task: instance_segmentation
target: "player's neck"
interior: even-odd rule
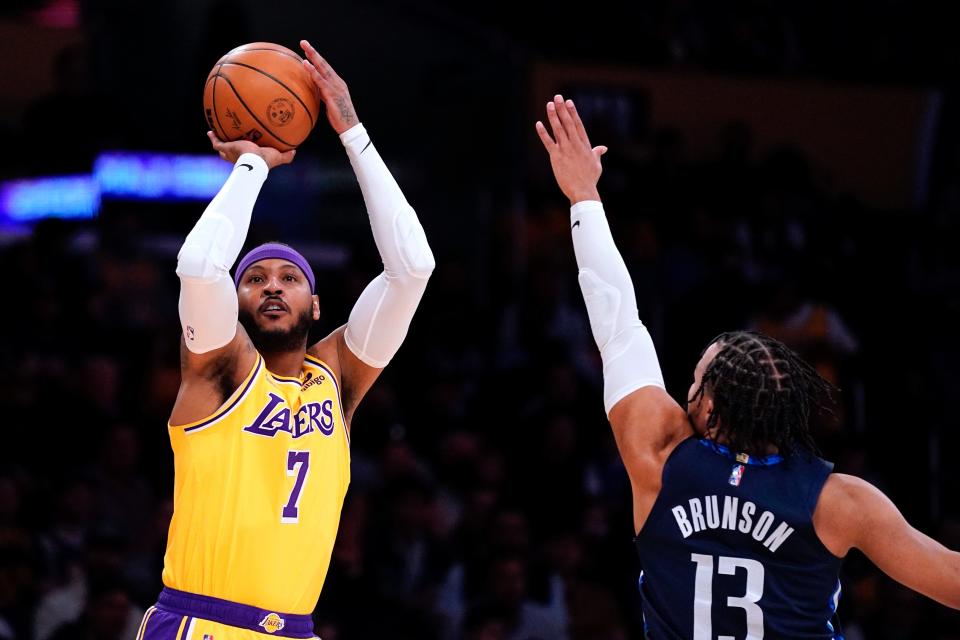
[[[279,376],[296,378],[300,376],[305,358],[306,350],[305,346],[297,350],[276,352],[261,352],[267,368],[270,372]]]
[[[729,448],[729,440],[721,434],[714,434],[713,432],[709,432],[701,437],[711,440],[725,447]],[[762,457],[779,454],[779,448],[772,444],[768,444],[763,451],[752,454],[752,455]],[[734,453],[740,453],[742,452],[734,451]]]

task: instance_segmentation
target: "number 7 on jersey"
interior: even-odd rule
[[[297,476],[288,500],[282,510],[281,523],[296,523],[299,519],[299,504],[302,492],[305,487],[309,471],[310,451],[290,450],[287,457],[286,470],[287,476]]]

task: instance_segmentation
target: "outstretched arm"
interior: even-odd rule
[[[229,272],[245,241],[255,201],[270,169],[293,160],[294,151],[282,153],[274,149],[262,148],[249,141],[222,142],[211,132],[207,132],[213,147],[224,160],[234,163],[233,171],[189,234],[179,252],[176,271],[181,283],[179,313],[183,331],[181,387],[171,420],[175,424],[182,424],[208,415],[223,400],[209,390],[214,389],[221,395],[224,387],[240,381],[252,364],[255,357],[245,333],[238,325],[238,304],[236,290]],[[225,376],[232,379],[225,380],[213,379]]]
[[[435,265],[435,261],[420,222],[357,117],[346,84],[329,65],[305,40],[300,43],[307,57],[305,62],[327,108],[328,119],[344,145],[362,192],[375,242],[385,269],[366,288],[355,303],[347,323],[322,342],[335,340],[344,394],[344,409],[349,419],[360,400],[396,353],[404,339]]]
[[[960,610],[960,553],[950,550],[910,525],[890,499],[874,486],[859,478],[843,474],[832,474],[825,484],[814,513],[815,530],[823,543],[831,552],[840,557],[845,556],[851,547],[858,548],[885,573],[898,582],[947,606]]]
[[[558,95],[546,107],[552,137],[542,122],[536,122],[537,132],[548,153],[557,183],[571,203],[571,231],[579,272],[578,279],[584,298],[592,331],[603,361],[604,403],[622,457],[634,486],[635,520],[642,524],[659,488],[662,463],[675,445],[692,432],[685,414],[666,392],[657,356],[649,333],[639,318],[632,280],[613,239],[597,189],[602,168],[600,159],[607,147],[592,147],[573,102]]]

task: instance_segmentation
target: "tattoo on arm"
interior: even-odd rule
[[[353,111],[352,106],[348,100],[344,96],[339,96],[334,100],[339,111],[340,117],[348,124],[354,124],[356,121],[356,117]]]

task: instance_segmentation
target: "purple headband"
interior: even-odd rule
[[[283,259],[295,264],[305,275],[310,285],[311,292],[315,291],[315,276],[307,260],[296,250],[284,244],[271,242],[263,244],[249,251],[240,261],[235,271],[234,280],[237,287],[244,272],[255,263],[267,259]]]

